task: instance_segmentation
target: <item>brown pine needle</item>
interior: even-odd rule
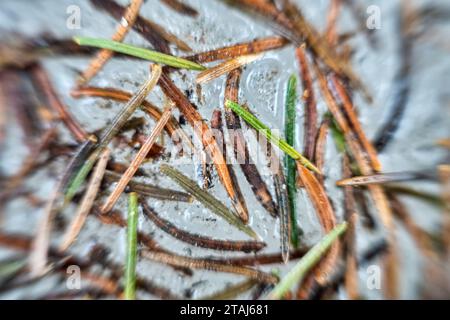
[[[153,252],[146,250],[141,253],[143,257],[154,261],[174,266],[191,268],[194,269],[200,269],[242,275],[261,282],[273,284],[278,282],[278,278],[275,276],[258,270],[247,267],[226,264],[207,258],[190,258],[173,254],[169,254],[160,252]]]
[[[304,135],[304,154],[306,158],[314,160],[315,140],[317,133],[317,105],[314,92],[313,82],[309,68],[308,60],[305,51],[305,46],[303,45],[296,49],[295,53],[300,66],[300,72],[303,88],[303,93],[302,97],[305,104]]]
[[[330,120],[327,118],[325,118],[320,125],[315,144],[315,153],[314,160],[315,158],[317,168],[318,168],[322,173],[324,168],[325,162],[325,152],[328,132],[329,130]],[[323,184],[323,176],[318,176],[318,180]]]
[[[297,163],[297,167],[300,178],[317,213],[320,222],[325,232],[328,233],[336,226],[336,218],[332,206],[324,189],[311,172],[303,166]],[[326,256],[315,268],[315,273],[318,284],[324,284],[328,279],[328,278],[333,271],[339,255],[340,247],[339,243],[335,242]]]
[[[155,126],[151,133],[146,140],[132,161],[127,170],[123,175],[101,209],[101,213],[105,214],[111,210],[128,184],[129,182],[145,159],[146,156],[159,136],[162,130],[171,116],[172,115],[173,103],[169,103],[164,110],[162,115],[160,119]]]
[[[356,210],[356,204],[353,191],[351,187],[344,187],[344,207],[345,211],[344,216],[348,224],[347,232],[344,236],[345,256],[345,262],[346,266],[345,270],[345,279],[344,281],[348,299],[355,300],[359,298],[358,278],[358,265],[356,253],[356,224],[358,217]],[[350,163],[347,155],[344,155],[343,159],[342,168],[343,176],[348,178],[351,174]]]
[[[93,206],[95,198],[96,198],[103,178],[108,160],[111,152],[109,148],[106,148],[102,153],[90,179],[87,189],[75,214],[70,225],[64,234],[62,242],[59,249],[61,251],[65,251],[75,240],[77,236],[81,230],[87,217]]]
[[[446,139],[440,139],[436,142],[437,144],[438,145],[445,148],[450,149],[450,139],[448,138]]]
[[[289,42],[285,39],[277,36],[272,36],[264,38],[258,39],[250,42],[240,43],[204,52],[194,54],[184,58],[201,64],[215,61],[220,60],[226,60],[234,58],[241,56],[246,55],[261,53],[267,51],[276,49],[281,48]]]
[[[261,53],[257,54],[254,54],[241,56],[231,59],[220,64],[214,67],[208,69],[199,73],[195,81],[199,84],[203,84],[210,81],[214,80],[218,77],[230,72],[231,71],[238,68],[250,63],[262,57]]]
[[[381,164],[378,158],[376,149],[368,139],[364,132],[356,114],[355,109],[352,102],[343,85],[338,79],[336,75],[332,75],[331,80],[342,103],[343,108],[346,115],[349,121],[350,126],[355,130],[355,134],[358,138],[360,143],[364,150],[368,155],[372,165],[373,169],[378,172],[382,170]]]
[[[129,31],[134,23],[139,13],[140,8],[144,0],[131,0],[131,2],[123,16],[123,18],[118,26],[116,31],[112,37],[112,41],[122,42]],[[101,49],[98,53],[96,57],[92,60],[89,66],[85,72],[81,76],[78,82],[78,86],[82,86],[95,76],[111,57],[113,56],[114,52],[106,49]]]
[[[150,42],[156,50],[165,53],[170,53],[169,43],[173,43],[180,49],[184,51],[192,51],[190,47],[186,43],[169,32],[159,25],[139,15],[138,15],[135,22],[132,26],[133,30],[141,34],[143,38],[144,38]],[[126,8],[111,0],[90,0],[93,5],[106,11],[119,22]]]
[[[437,174],[435,170],[426,170],[417,172],[410,171],[405,172],[383,173],[364,176],[360,176],[343,179],[336,182],[336,186],[359,186],[375,184],[383,184],[391,182],[411,181],[416,180],[437,180]]]
[[[41,93],[48,106],[55,110],[59,114],[60,118],[76,140],[79,142],[83,142],[88,138],[88,134],[76,120],[72,116],[67,110],[67,108],[62,102],[55,91],[52,85],[48,75],[44,69],[40,64],[37,64],[32,67],[31,71],[32,77],[34,81],[36,86]]]
[[[178,0],[161,0],[162,2],[177,12],[181,14],[187,15],[189,16],[196,17],[198,14],[197,10],[196,10],[190,6]]]
[[[167,74],[163,73],[159,82],[161,88],[168,98],[172,100],[193,128],[195,133],[209,154],[216,168],[220,181],[224,186],[229,196],[233,203],[238,203],[238,206],[234,207],[241,217],[249,214],[245,212],[245,206],[236,200],[237,196],[233,186],[232,180],[228,170],[228,167],[221,149],[218,145],[214,138],[214,135],[197,110],[192,105],[180,90],[172,81]]]
[[[389,250],[386,257],[385,281],[386,279],[385,293],[386,297],[395,298],[397,295],[397,262],[395,237],[393,219],[391,209],[387,198],[383,188],[377,185],[368,185],[368,189],[379,214],[384,227],[387,231],[388,237]],[[318,78],[319,86],[323,95],[328,108],[336,121],[339,127],[344,133],[345,140],[359,168],[364,175],[370,175],[374,173],[370,162],[366,155],[359,144],[357,138],[351,130],[346,118],[342,113],[327,84],[326,78],[316,64],[313,64],[316,74]]]
[[[98,97],[116,100],[114,101],[127,102],[132,97],[131,93],[117,89],[110,88],[88,87],[84,87],[80,88],[77,88],[71,91],[71,95],[76,98],[85,96],[92,97]],[[166,123],[165,129],[168,135],[174,140],[174,144],[178,145],[179,141],[175,139],[175,132],[179,133],[182,131],[184,132],[180,127],[177,120],[173,117]],[[149,115],[156,121],[160,119],[162,114],[160,110],[155,106],[151,103],[146,100],[145,99],[142,103],[140,108]],[[187,144],[192,147],[192,142],[187,138]],[[185,138],[183,135],[181,138]]]
[[[223,152],[226,156],[227,152],[223,132],[222,115],[220,111],[216,109],[213,113],[211,120],[211,128],[217,131],[216,138],[218,141],[219,145],[223,145]],[[234,170],[232,165],[228,163],[229,172],[233,182],[233,186],[236,192],[236,200],[242,204],[246,206],[244,197],[241,190]],[[244,223],[248,223],[249,218],[247,214],[246,216],[240,216],[240,217]],[[245,212],[248,211],[247,207]]]
[[[336,29],[337,22],[341,8],[342,4],[342,0],[332,0],[330,4],[328,13],[327,18],[327,23],[326,30],[325,34],[327,42],[333,47],[338,39],[338,35]]]
[[[231,141],[234,151],[233,153],[235,158],[239,164],[244,175],[257,199],[266,210],[273,216],[277,216],[277,210],[267,185],[259,172],[255,163],[251,160],[245,137],[244,137],[241,124],[240,119],[231,109],[224,105],[225,114],[225,119],[229,135],[229,141]],[[238,101],[240,80],[242,71],[242,68],[237,68],[229,73],[227,77],[224,96],[224,104],[229,100],[237,103]]]
[[[235,241],[214,239],[188,232],[180,229],[170,222],[161,217],[143,201],[142,203],[144,215],[152,221],[157,226],[162,230],[177,239],[195,246],[214,250],[233,251],[240,251],[248,253],[251,252],[257,252],[264,248],[266,244],[262,242],[254,241]]]

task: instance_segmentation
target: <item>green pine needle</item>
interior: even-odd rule
[[[277,135],[271,132],[271,130],[258,119],[246,110],[241,106],[233,101],[227,100],[226,102],[226,106],[231,109],[239,116],[245,120],[246,122],[269,140],[284,152],[307,168],[319,174],[320,172],[308,159],[303,156],[295,149],[284,140]]]
[[[296,167],[295,160],[288,156],[284,156],[284,161],[286,173],[288,200],[288,204],[290,208],[291,216],[291,242],[294,247],[297,248],[299,244],[298,237],[298,233],[296,207],[295,198],[296,200]],[[295,75],[291,75],[289,79],[286,95],[285,116],[285,135],[286,141],[290,146],[294,146],[295,125],[296,117],[296,112],[295,108],[297,95],[296,94],[296,89],[297,81]]]
[[[295,285],[299,283],[312,268],[320,261],[323,256],[337,239],[340,235],[344,233],[347,228],[347,223],[345,222],[338,225],[330,232],[318,243],[312,248],[302,258],[275,287],[268,296],[271,299],[282,299],[287,292]]]
[[[138,47],[107,39],[103,39],[84,37],[74,37],[73,39],[78,45],[85,46],[89,46],[111,50],[117,52],[162,64],[178,68],[188,69],[201,71],[206,69],[206,67],[191,61],[159,52]]]
[[[137,193],[131,192],[129,195],[128,211],[127,232],[127,250],[126,254],[125,275],[125,285],[124,296],[126,300],[134,300],[136,295],[136,273],[137,251],[137,233],[138,211],[138,198]]]

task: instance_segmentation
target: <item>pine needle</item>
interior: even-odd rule
[[[89,46],[107,49],[117,52],[162,64],[178,68],[201,71],[207,68],[203,66],[191,61],[155,51],[142,48],[106,39],[91,38],[85,37],[74,37],[74,41],[78,44],[84,46]]]
[[[124,295],[126,300],[134,300],[136,295],[135,291],[136,285],[136,273],[137,251],[137,234],[138,212],[138,198],[137,193],[131,192],[129,195],[128,212],[127,235],[127,249],[125,269],[125,286]]]
[[[269,295],[269,299],[281,299],[292,287],[300,282],[305,276],[320,260],[338,238],[338,237],[344,233],[347,227],[347,223],[345,222],[338,225],[319,242],[312,248],[308,252],[274,288]]]
[[[286,184],[288,195],[288,205],[290,206],[291,220],[291,242],[296,249],[298,246],[298,230],[297,225],[296,202],[296,167],[294,159],[288,156],[284,157],[284,162],[286,173]],[[285,134],[286,142],[293,147],[294,143],[296,112],[295,106],[296,104],[296,87],[297,83],[295,75],[291,75],[289,79],[286,95],[285,116]]]
[[[101,210],[102,213],[104,214],[110,211],[113,207],[128,184],[129,182],[145,159],[146,156],[156,141],[167,122],[170,118],[172,113],[173,106],[174,106],[172,102],[169,103],[163,112],[162,116],[155,126],[151,133],[146,140],[130,164],[128,168],[119,181],[116,186],[113,192],[109,196]]]
[[[91,153],[89,157],[78,172],[74,176],[71,180],[65,194],[64,203],[66,204],[71,201],[71,200],[81,186],[103,150],[111,141],[114,138],[134,112],[142,103],[148,94],[154,87],[158,81],[162,71],[162,68],[158,65],[152,65],[152,71],[150,76],[147,80],[133,96],[124,107],[116,116],[109,126],[105,129],[100,138],[95,150]]]
[[[296,150],[284,140],[277,135],[272,133],[271,130],[258,119],[238,104],[227,99],[226,106],[230,108],[237,114],[245,120],[246,122],[260,133],[262,134],[274,144],[292,158],[307,168],[315,172],[320,174],[320,171],[307,159],[303,156]]]
[[[163,164],[160,168],[161,172],[168,176],[195,198],[213,212],[221,217],[229,223],[253,238],[258,239],[259,236],[248,226],[245,225],[240,219],[237,214],[231,211],[221,202],[207,192],[202,189],[192,180],[184,175],[179,171],[167,165]]]
[[[262,54],[254,54],[250,55],[241,56],[237,57],[224,62],[212,68],[206,70],[198,74],[196,81],[199,85],[213,80],[220,76],[225,74],[244,65],[248,64],[262,57]]]

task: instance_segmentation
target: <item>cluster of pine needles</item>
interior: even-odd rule
[[[363,298],[358,273],[362,265],[375,258],[382,259],[383,297],[391,299],[399,298],[399,257],[396,225],[400,222],[413,238],[421,253],[427,260],[427,273],[433,274],[436,283],[446,278],[445,262],[450,258],[450,166],[442,163],[431,169],[415,172],[383,172],[379,156],[394,136],[408,101],[411,66],[411,52],[417,33],[418,17],[431,13],[414,10],[404,1],[399,19],[402,65],[394,87],[400,88],[390,116],[373,142],[368,138],[360,121],[353,97],[360,94],[368,106],[372,99],[369,87],[351,66],[351,49],[346,41],[353,34],[340,34],[336,27],[342,7],[347,6],[351,9],[369,44],[376,47],[376,34],[364,27],[357,3],[349,0],[330,0],[325,31],[321,32],[307,21],[299,8],[289,0],[279,1],[258,0],[222,1],[229,6],[247,13],[249,19],[259,19],[268,22],[275,35],[194,54],[186,42],[139,13],[144,0],[131,0],[126,8],[112,0],[90,0],[93,6],[117,20],[117,29],[110,39],[89,38],[57,39],[47,35],[38,40],[25,38],[12,44],[0,44],[0,144],[4,144],[7,120],[5,106],[12,106],[25,135],[25,143],[30,150],[17,173],[2,178],[0,198],[1,216],[8,201],[23,197],[33,206],[44,208],[33,236],[0,232],[0,245],[17,253],[11,258],[0,262],[0,293],[26,287],[58,273],[64,280],[68,266],[79,265],[84,286],[78,291],[64,290],[38,297],[42,299],[63,298],[68,299],[113,297],[121,299],[134,299],[142,292],[163,299],[182,299],[187,298],[136,272],[137,261],[145,259],[166,265],[184,277],[192,276],[195,269],[240,275],[245,280],[202,299],[230,299],[250,291],[253,299],[301,299],[334,297],[342,285],[349,300]],[[294,49],[300,72],[290,76],[286,85],[283,135],[278,135],[257,117],[253,106],[239,100],[241,74],[245,66],[261,59],[265,52],[286,47]],[[90,63],[77,79],[70,95],[77,99],[85,97],[106,99],[123,103],[121,110],[107,126],[98,132],[88,132],[62,101],[40,60],[49,56],[92,56]],[[149,203],[149,199],[171,202],[198,203],[220,218],[217,223],[226,223],[250,239],[246,240],[217,239],[190,232],[162,217]],[[69,250],[82,230],[88,217],[126,230],[126,259],[121,266],[110,260],[109,249],[98,244],[91,248],[87,256]],[[131,94],[119,88],[89,86],[106,63],[114,63],[114,59],[134,59],[149,67],[148,78]],[[197,71],[194,87],[199,91],[211,81],[226,76],[223,106],[214,110],[212,119],[204,119],[190,99],[171,79],[171,74]],[[255,197],[267,213],[279,220],[280,252],[260,253],[267,245],[248,222],[253,218],[239,186],[248,183]],[[221,254],[215,257],[194,258],[180,255],[162,247],[152,236],[139,230],[138,219],[141,214],[149,221],[176,240]],[[55,160],[69,157],[65,171],[60,173],[53,191],[44,202],[25,187],[26,178]],[[301,189],[309,197],[325,237],[312,247],[304,246],[300,238],[297,195]],[[400,196],[414,197],[445,211],[440,235],[430,234],[413,220]],[[257,165],[250,161],[246,138],[240,131],[245,125],[270,143],[266,154],[278,169],[272,172],[274,195]],[[324,184],[328,177],[324,176],[326,143],[330,134],[341,158],[342,180],[335,182],[343,191],[343,204],[332,203]],[[197,155],[199,178],[195,181],[165,161],[164,133],[169,136],[181,155],[186,149]],[[182,191],[145,183],[135,178],[148,175],[141,165],[150,159],[159,164],[159,174],[169,177]],[[375,229],[382,230],[383,238],[361,254],[356,251],[356,228],[359,223],[364,233]],[[399,183],[426,179],[442,186],[440,195],[429,194]],[[238,181],[234,166],[227,161],[226,136],[232,129],[235,134],[231,148],[246,179]],[[69,203],[77,206],[58,243],[52,241],[63,211],[69,211]],[[160,1],[179,13],[197,19],[200,14],[196,9],[176,0]],[[113,161],[114,150],[123,146],[139,147],[129,164]],[[297,105],[301,105],[304,116],[303,151],[295,147]],[[152,49],[137,47],[123,42],[130,30],[136,31],[151,45]],[[260,266],[281,264],[295,261],[285,276],[260,270]],[[214,170],[229,199],[218,199],[208,191],[214,179]],[[162,110],[146,99],[155,86],[161,88],[163,105]],[[201,146],[195,145],[174,114],[175,109],[192,129]],[[62,123],[75,142],[69,145],[58,142]],[[150,132],[145,132],[146,118],[134,116],[138,108],[156,122]],[[120,197],[127,197],[128,212],[121,212],[116,204]],[[320,98],[329,110],[320,115],[317,105]],[[335,206],[343,206],[343,222],[336,217]],[[450,140],[443,137],[436,147],[449,148]],[[187,53],[181,57],[172,55],[171,46]],[[24,87],[32,85],[32,94],[23,95]],[[223,252],[244,252],[228,257]],[[281,150],[282,160],[277,157],[277,149]],[[212,135],[213,130],[223,136]]]

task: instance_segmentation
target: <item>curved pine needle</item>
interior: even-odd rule
[[[323,256],[337,240],[347,229],[347,223],[343,223],[338,225],[331,231],[318,243],[311,249],[308,252],[294,267],[275,287],[270,293],[268,297],[270,299],[280,299],[295,285],[304,278],[308,271],[312,269],[320,260]]]
[[[258,54],[246,55],[237,57],[224,62],[214,67],[208,69],[199,73],[196,79],[196,83],[201,84],[212,81],[213,80],[233,70],[243,66],[259,59],[263,56],[260,53]]]
[[[84,37],[74,37],[74,41],[78,44],[84,46],[90,46],[107,49],[140,58],[146,60],[152,61],[156,63],[164,64],[173,67],[201,71],[206,69],[206,67],[191,61],[185,59],[162,53],[155,51],[137,47],[130,45],[105,39],[90,38]]]
[[[127,250],[125,268],[125,283],[124,296],[126,300],[134,300],[136,295],[135,291],[136,289],[136,274],[137,252],[137,234],[138,212],[138,196],[134,191],[129,194],[128,210],[127,237]]]
[[[195,198],[213,212],[221,217],[229,223],[253,238],[258,238],[258,236],[250,227],[246,225],[238,218],[237,214],[231,211],[221,202],[207,192],[202,189],[192,180],[184,175],[179,171],[163,163],[160,168],[161,172],[168,176]]]
[[[286,185],[288,196],[288,204],[290,208],[291,222],[290,224],[291,232],[290,236],[293,247],[297,248],[299,243],[298,238],[297,216],[296,211],[296,198],[297,194],[296,185],[296,170],[295,161],[291,157],[285,156],[284,159],[284,163],[286,175]],[[295,142],[295,133],[296,111],[296,89],[297,81],[295,75],[291,75],[289,79],[286,95],[285,112],[285,134],[286,142],[293,147]]]
[[[185,57],[185,59],[197,62],[198,63],[204,63],[213,62],[213,61],[230,59],[245,55],[255,54],[263,52],[280,48],[286,45],[289,42],[285,39],[280,37],[274,36],[253,40],[255,41],[240,43],[204,52],[199,53],[189,56]]]
[[[330,232],[336,225],[336,217],[332,206],[323,186],[320,184],[312,173],[301,165],[297,165],[299,175],[302,182],[314,207],[323,228],[325,232]],[[319,264],[316,268],[316,272],[315,272],[317,281],[321,284],[325,283],[327,279],[334,269],[337,261],[340,249],[339,248],[339,243],[335,243],[327,255]]]
[[[65,251],[74,241],[81,230],[88,215],[93,205],[101,184],[106,167],[110,154],[110,149],[106,148],[102,153],[90,180],[87,189],[70,225],[66,231],[63,237],[62,243],[60,246],[60,251]]]
[[[139,13],[143,0],[132,0],[129,6],[126,10],[120,23],[118,26],[116,31],[112,37],[112,40],[116,42],[122,42],[134,23]],[[113,55],[113,51],[107,49],[103,49],[98,52],[96,56],[90,63],[88,67],[82,74],[78,82],[80,86],[86,83],[96,75],[99,71]]]
[[[270,129],[254,116],[237,103],[227,100],[226,106],[230,108],[246,121],[249,125],[256,129],[258,132],[262,134],[274,144],[291,157],[300,163],[304,166],[313,171],[320,174],[320,171],[307,159],[291,146],[284,140],[277,135],[273,134]]]
[[[235,241],[214,239],[191,233],[180,229],[170,222],[161,217],[144,202],[142,202],[143,212],[155,225],[168,234],[177,239],[195,246],[216,250],[231,251],[240,251],[248,253],[251,252],[257,252],[264,248],[266,244],[262,242],[252,241]]]
[[[163,128],[171,116],[172,115],[173,103],[170,102],[168,106],[164,110],[162,115],[160,119],[156,124],[151,133],[147,138],[134,158],[126,171],[118,182],[115,188],[106,201],[101,210],[103,214],[109,212],[113,207],[128,184],[129,182],[145,159],[146,156],[159,136]]]
[[[174,266],[191,268],[194,269],[200,269],[242,275],[261,282],[268,283],[277,283],[278,281],[277,277],[267,273],[247,267],[224,264],[217,261],[206,258],[205,259],[195,258],[190,258],[173,254],[173,255],[160,252],[153,252],[145,250],[141,253],[143,257],[154,261]]]

